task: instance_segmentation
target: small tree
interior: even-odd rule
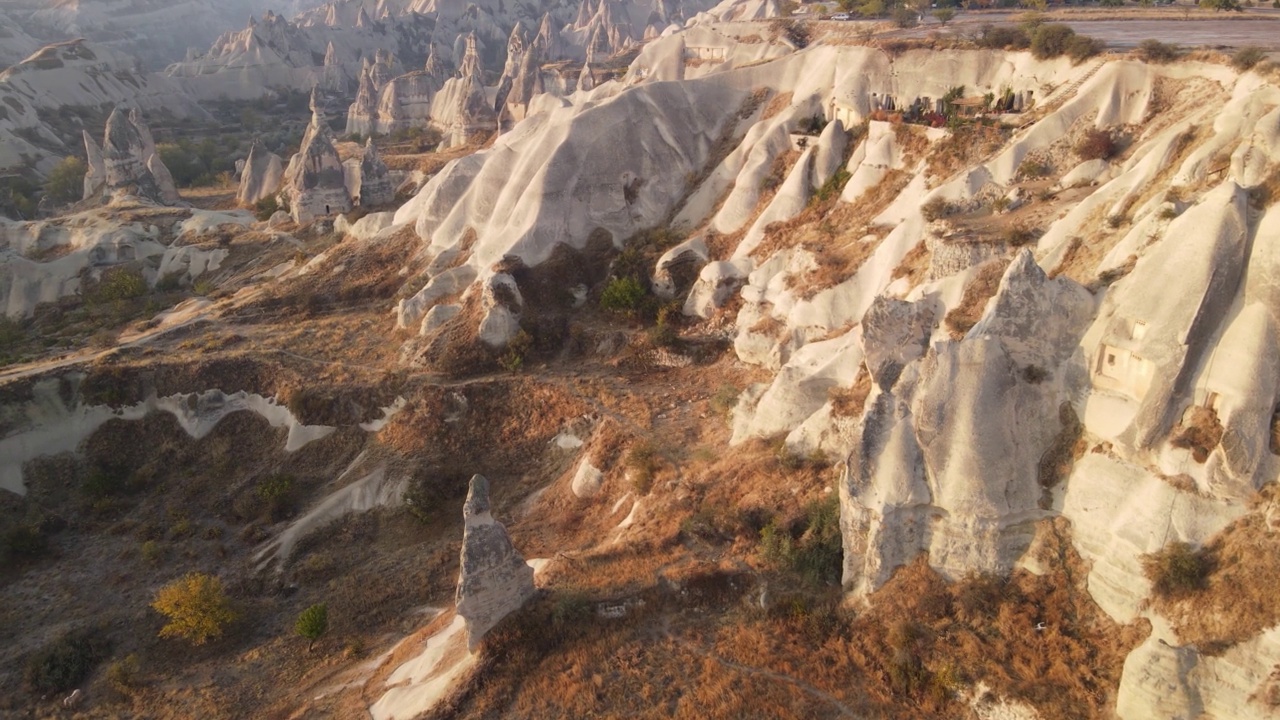
[[[328,630],[327,606],[323,603],[319,603],[306,608],[298,617],[295,623],[295,629],[297,633],[309,641],[308,652],[312,649],[314,642]]]
[[[83,192],[83,182],[87,169],[85,162],[74,156],[68,156],[51,171],[46,188],[47,195],[53,200],[60,203],[68,203],[80,200]]]
[[[938,22],[944,26],[954,18],[956,13],[953,8],[943,7],[932,12],[933,16]]]
[[[906,29],[916,27],[918,23],[918,16],[916,11],[904,6],[899,6],[893,10],[892,16],[894,23],[900,28]]]
[[[202,645],[210,639],[220,637],[228,624],[237,619],[238,614],[232,607],[219,579],[203,573],[192,572],[162,587],[156,595],[151,607],[167,617],[169,621],[158,634],[161,638],[179,637],[189,640],[195,645]]]

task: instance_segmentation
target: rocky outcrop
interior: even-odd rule
[[[88,199],[99,196],[104,190],[107,182],[105,164],[101,148],[87,131],[82,131],[82,139],[85,147],[87,159],[87,169],[83,184],[83,199]]]
[[[280,188],[284,172],[283,160],[277,155],[268,151],[256,140],[251,148],[242,171],[237,198],[238,203],[245,206],[252,206],[264,198],[274,195]]]
[[[283,177],[283,192],[289,201],[290,211],[295,221],[302,225],[317,218],[350,211],[351,202],[344,176],[343,165],[333,144],[332,137],[325,119],[318,91],[313,89],[311,102],[312,119],[304,134],[299,152],[292,157]]]
[[[513,545],[503,525],[491,516],[488,480],[479,474],[471,478],[469,492],[463,508],[464,526],[456,600],[457,613],[465,620],[469,649],[474,650],[483,636],[503,618],[520,607],[534,594],[533,571]]]
[[[592,69],[589,63],[584,63],[577,82],[577,90],[585,92],[594,89],[596,85]]]
[[[118,192],[143,198],[162,204],[173,205],[180,201],[171,176],[156,152],[149,130],[136,110],[127,115],[118,106],[108,119],[102,149],[102,169],[105,173],[105,189],[110,192]],[[85,180],[86,187],[97,182],[96,174],[99,170],[90,164]]]
[[[1008,572],[1031,541],[1031,521],[1039,516],[1042,488],[1038,483],[1040,461],[1063,426],[1059,407],[1068,398],[1053,379],[1080,339],[1092,314],[1092,302],[1086,290],[1066,278],[1049,279],[1024,249],[1006,271],[996,295],[980,322],[959,342],[943,342],[925,353],[934,314],[926,304],[877,299],[864,317],[862,339],[867,366],[875,382],[841,488],[842,525],[845,542],[845,584],[861,594],[878,588],[895,568],[924,551],[935,568],[953,579],[971,572]]]
[[[465,144],[474,138],[484,136],[498,130],[497,116],[488,100],[482,80],[483,74],[474,34],[467,36],[465,45],[466,49],[459,70],[461,76],[447,81],[435,98],[431,107],[431,122],[443,132],[445,138],[442,144],[446,147],[457,147]]]
[[[357,205],[364,207],[374,207],[387,204],[394,200],[395,192],[388,170],[372,140],[368,139],[366,143],[363,157],[360,164],[359,181],[350,191]]]

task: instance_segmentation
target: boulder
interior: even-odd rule
[[[533,578],[534,572],[513,545],[505,527],[491,516],[488,480],[479,474],[471,478],[469,492],[463,508],[464,526],[456,600],[457,613],[465,622],[469,650],[474,650],[483,636],[507,615],[521,607],[535,592]]]

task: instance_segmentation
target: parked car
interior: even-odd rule
[[[850,14],[846,13],[839,13],[832,15],[830,19],[834,21],[847,21],[851,20]]]

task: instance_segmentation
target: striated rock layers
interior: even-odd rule
[[[266,150],[256,141],[252,146],[241,175],[237,201],[242,205],[252,205],[265,198],[274,194],[279,190],[284,173],[283,160],[277,155]]]
[[[491,516],[488,480],[480,474],[471,478],[469,491],[464,507],[464,527],[456,601],[457,613],[465,620],[469,649],[474,650],[481,638],[505,616],[518,608],[534,594],[533,571],[513,545],[503,525]]]
[[[86,133],[85,138],[89,164],[84,183],[86,197],[106,192],[127,194],[168,205],[176,204],[180,201],[171,175],[158,155],[150,132],[137,110],[127,113],[117,106],[108,119],[101,151]]]
[[[333,140],[322,110],[317,92],[313,90],[311,102],[312,120],[305,132],[299,152],[292,158],[284,174],[284,193],[289,202],[291,214],[297,223],[305,224],[319,217],[351,211],[351,202],[344,176],[343,165],[333,144]]]

